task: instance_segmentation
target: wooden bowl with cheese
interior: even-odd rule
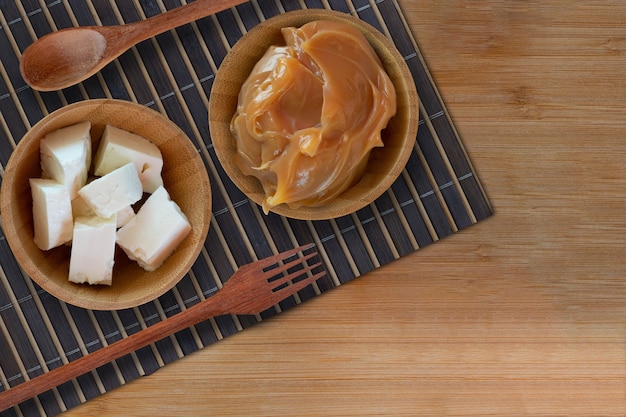
[[[419,119],[418,98],[414,81],[406,62],[390,40],[374,27],[352,15],[330,10],[308,9],[284,13],[257,24],[237,42],[222,62],[213,83],[209,106],[209,126],[215,151],[226,172],[235,184],[267,213],[273,212],[287,217],[308,220],[323,220],[348,215],[371,203],[389,188],[401,173],[415,145]]]
[[[0,207],[5,236],[22,270],[47,292],[69,304],[93,310],[116,310],[134,307],[155,299],[173,287],[185,276],[198,256],[208,233],[212,203],[209,179],[197,148],[179,127],[160,113],[139,104],[120,100],[96,99],[71,104],[48,115],[30,129],[17,145],[6,166],[0,194]],[[74,158],[77,154],[82,158],[78,164]]]

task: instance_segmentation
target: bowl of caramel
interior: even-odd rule
[[[351,15],[329,10],[309,9],[284,13],[260,23],[244,35],[228,53],[217,72],[210,96],[209,123],[212,142],[220,163],[236,186],[267,213],[272,212],[291,218],[307,220],[323,220],[350,214],[371,203],[388,189],[401,173],[414,147],[418,124],[418,99],[413,78],[403,58],[389,39],[372,26]]]
[[[0,194],[0,206],[4,231],[11,250],[23,271],[48,293],[69,304],[95,310],[116,310],[134,307],[157,298],[179,282],[195,262],[202,248],[209,229],[212,202],[209,178],[196,147],[182,130],[164,115],[143,105],[122,100],[95,99],[82,101],[62,107],[43,118],[21,138],[6,167]],[[160,181],[145,192],[143,183],[134,181],[135,198],[141,198],[127,207],[135,212],[124,220],[125,226],[120,223],[122,210],[106,218],[95,214],[79,202],[81,191],[74,197],[53,173],[45,172],[43,159],[62,161],[61,155],[77,155],[76,149],[85,149],[85,155],[92,155],[91,161],[67,164],[63,171],[67,178],[71,173],[70,168],[85,164],[89,185],[104,179],[111,181],[118,178],[114,172],[129,172],[129,163],[111,172],[111,176],[95,174],[93,169],[107,129],[109,140],[131,136],[151,150],[155,145],[163,163],[159,173],[151,177]],[[140,254],[133,260],[119,244],[119,234],[125,227],[140,245],[169,242],[175,246],[156,248],[164,256],[152,265],[140,264]],[[176,237],[164,236],[175,228],[159,229],[147,219],[167,208],[163,213],[176,213],[177,222],[185,218],[189,225],[176,229],[185,232]],[[48,209],[48,229],[41,227],[43,193]],[[132,181],[120,181],[109,183],[124,186]],[[150,226],[149,230],[138,227],[141,222]],[[39,186],[44,191],[35,193],[35,181]],[[151,163],[145,161],[145,173]],[[115,148],[109,147],[110,154],[115,154]],[[138,179],[138,172],[128,178]],[[150,234],[158,229],[159,237]],[[113,193],[107,195],[114,201]]]

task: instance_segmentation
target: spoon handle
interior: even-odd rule
[[[123,25],[128,31],[126,35],[135,36],[134,42],[137,43],[150,38],[167,31],[238,5],[245,2],[247,0],[196,0],[185,5],[154,16],[147,19]]]

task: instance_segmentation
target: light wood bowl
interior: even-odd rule
[[[234,46],[225,58],[216,75],[210,96],[209,111],[209,126],[214,149],[225,171],[240,190],[256,203],[261,204],[265,195],[260,183],[256,178],[244,175],[233,161],[236,150],[235,140],[230,130],[230,122],[235,113],[240,89],[256,63],[271,45],[282,43],[280,29],[284,27],[299,27],[311,21],[324,19],[342,22],[360,29],[381,60],[396,89],[397,97],[397,112],[381,135],[385,146],[372,151],[365,173],[360,181],[325,206],[292,209],[286,203],[273,207],[271,211],[287,217],[308,220],[318,220],[334,218],[352,213],[371,203],[389,188],[401,173],[414,147],[419,121],[418,98],[413,78],[403,58],[390,40],[372,26],[350,15],[334,11],[315,9],[308,9],[284,13],[261,23],[245,34]]]
[[[50,114],[34,126],[20,141],[7,164],[0,194],[0,207],[3,225],[8,243],[24,272],[49,293],[70,304],[94,310],[110,310],[134,307],[154,299],[173,287],[189,270],[199,254],[208,232],[211,213],[211,191],[207,172],[196,148],[180,128],[160,113],[138,104],[119,100],[99,99],[79,102],[62,108]],[[39,146],[40,140],[49,132],[82,121],[90,121],[94,153],[106,123],[140,135],[156,144],[162,152],[164,163],[162,175],[165,187],[174,201],[179,205],[190,221],[192,229],[185,239],[163,265],[153,272],[147,272],[128,259],[121,249],[116,249],[112,286],[77,284],[68,281],[70,246],[61,246],[48,251],[39,250],[33,240],[32,198],[28,179],[41,177]]]

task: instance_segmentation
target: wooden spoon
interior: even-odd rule
[[[44,36],[29,46],[22,55],[19,69],[24,79],[32,88],[42,91],[60,90],[78,83],[93,75],[124,52],[136,44],[166,31],[240,4],[247,0],[197,0],[193,2],[145,20],[118,26],[88,26],[64,29]]]

